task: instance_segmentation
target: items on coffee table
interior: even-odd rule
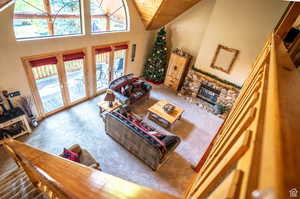
[[[152,121],[158,122],[167,128],[172,128],[176,122],[176,121],[180,119],[184,111],[183,109],[175,105],[170,103],[165,100],[160,100],[148,109],[148,115],[149,119],[154,120]],[[173,106],[173,108],[170,107]]]
[[[115,96],[113,92],[111,91],[113,90],[108,89],[106,92],[106,97],[105,95],[104,101],[108,101],[109,105],[109,107],[113,107],[113,103],[115,100]]]
[[[170,104],[165,104],[163,107],[164,111],[169,114],[170,114],[174,111],[175,107],[174,105]]]

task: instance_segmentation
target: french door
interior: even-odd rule
[[[98,94],[104,91],[108,88],[110,82],[119,77],[123,76],[126,72],[126,67],[128,51],[128,44],[126,43],[120,43],[118,44],[114,44],[102,46],[93,47],[94,67],[93,65],[94,71],[94,94]]]
[[[28,76],[34,99],[36,103],[38,112],[41,117],[45,117],[88,98],[88,92],[86,74],[85,54],[83,50],[79,50],[77,51],[69,51],[37,58],[33,57],[28,58],[24,58],[26,71]]]

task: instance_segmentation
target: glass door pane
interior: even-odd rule
[[[45,113],[48,113],[53,111],[64,106],[64,104],[61,91],[59,79],[58,77],[57,66],[56,64],[52,64],[48,65],[40,66],[32,68],[33,73],[34,77],[37,87],[42,103]]]
[[[125,66],[126,54],[127,49],[122,49],[124,50],[118,50],[114,51],[114,62],[112,72],[112,80],[116,79],[124,75]]]
[[[65,69],[66,73],[67,85],[69,93],[71,103],[75,102],[86,97],[85,79],[84,70],[84,61],[83,59],[79,59],[77,60],[65,61],[64,64]]]
[[[96,54],[96,90],[99,91],[100,91],[108,87],[109,83],[109,68],[110,52],[106,52],[104,53]]]

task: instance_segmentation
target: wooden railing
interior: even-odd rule
[[[50,77],[57,75],[57,65],[53,64],[49,64],[51,65],[46,65],[33,68],[32,69],[35,80],[37,80]],[[68,72],[79,70],[82,68],[83,68],[83,60],[74,60],[72,61],[64,62],[65,70]]]
[[[257,60],[249,77],[245,83],[237,100],[232,110],[219,131],[211,146],[209,152],[198,168],[200,171],[195,178],[187,193],[187,198],[268,198],[276,199],[289,198],[289,190],[300,190],[299,170],[300,166],[299,144],[296,143],[300,141],[300,96],[299,91],[300,79],[300,75],[294,66],[281,40],[277,36],[273,36],[266,44]]]
[[[30,179],[37,188],[48,195],[50,199],[108,199],[117,198],[124,199],[151,199],[155,198],[164,199],[176,199],[176,197],[138,185],[111,175],[105,173],[62,158],[39,150],[17,141],[11,139],[5,141],[4,146],[14,159],[19,166],[23,167]]]
[[[37,80],[49,77],[56,75],[57,75],[57,66],[52,64],[51,65],[47,65],[38,67],[36,67],[32,69],[35,80]]]

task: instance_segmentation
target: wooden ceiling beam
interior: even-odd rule
[[[134,3],[138,11],[147,30],[154,30],[162,27],[190,8],[200,1],[201,0],[180,0],[176,1],[172,0],[134,0]]]
[[[159,7],[163,1],[164,0],[133,0],[134,4],[146,28],[148,28],[147,27],[151,21]]]
[[[164,0],[155,14],[147,28],[147,30],[154,30],[160,28],[173,20],[187,10],[193,6],[197,3],[201,1],[202,0],[182,0],[178,1],[170,0]]]

